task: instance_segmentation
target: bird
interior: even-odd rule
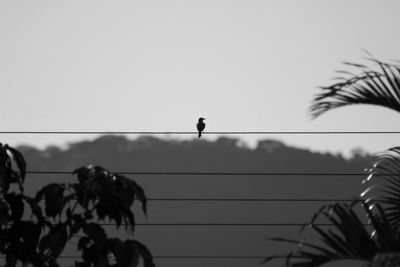
[[[205,124],[203,121],[206,119],[201,117],[198,120],[197,126],[198,134],[199,139],[201,136],[202,131],[204,130],[206,125]]]

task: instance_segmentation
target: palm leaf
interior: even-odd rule
[[[329,86],[320,87],[324,91],[315,96],[312,102],[310,109],[311,115],[315,118],[330,110],[338,107],[356,104],[368,104],[382,106],[400,112],[400,66],[393,64],[385,63],[374,58],[370,58],[369,61],[378,65],[377,71],[364,65],[354,63],[344,62],[344,64],[360,70],[360,74],[355,74],[345,71],[338,72],[345,76],[339,77],[339,81]]]
[[[324,206],[316,213],[311,222],[311,229],[318,239],[315,243],[305,242],[305,238],[301,241],[296,241],[291,239],[279,238],[271,238],[272,241],[291,243],[297,243],[298,247],[295,251],[291,252],[286,255],[286,266],[297,267],[314,267],[326,263],[342,259],[353,259],[371,261],[377,253],[399,251],[400,243],[400,236],[396,229],[392,227],[385,211],[379,204],[375,204],[373,209],[368,203],[358,201],[350,205],[343,203],[339,203]],[[320,227],[315,222],[321,217],[326,219],[333,225],[329,227]],[[366,216],[370,224],[365,224],[364,220],[355,209],[355,204],[361,204],[362,210],[362,215]],[[268,257],[262,262],[264,263],[283,257],[281,255]],[[302,229],[302,235],[304,235],[304,229]]]
[[[362,182],[369,185],[360,196],[367,197],[372,194],[374,198],[378,199],[386,213],[389,221],[396,229],[400,229],[400,147],[395,147],[378,154],[377,160],[369,170],[368,178]],[[372,200],[372,202],[376,202],[376,200]]]

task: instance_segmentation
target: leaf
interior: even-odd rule
[[[139,242],[134,240],[126,240],[124,243],[124,249],[128,254],[130,250],[132,255],[134,251],[143,259],[143,266],[146,267],[155,267],[155,265],[153,261],[153,257],[150,251],[146,246]],[[127,265],[125,266],[134,267],[137,265],[132,265],[134,263],[137,261],[133,255],[129,258],[125,258],[127,263],[131,264],[131,265]],[[117,264],[118,262],[118,257],[117,259]]]
[[[144,192],[143,188],[133,181],[123,176],[119,175],[113,175],[113,180],[115,181],[115,185],[116,195],[119,201],[119,205],[123,207],[123,210],[127,210],[131,208],[131,207],[134,202],[135,198],[141,202],[143,211],[146,216],[147,212],[147,199]]]
[[[105,245],[107,238],[106,234],[102,227],[99,225],[95,223],[91,223],[83,225],[83,228],[82,228],[85,234],[87,234],[89,238],[93,240],[95,245],[97,249],[102,249]]]
[[[382,206],[387,213],[389,221],[394,222],[394,227],[400,229],[400,176],[398,175],[400,172],[400,147],[395,147],[378,154],[378,157],[372,166],[369,170],[368,178],[363,182],[369,186],[365,189],[362,195],[363,198],[368,198],[371,194],[375,197],[380,199],[384,206]],[[391,210],[395,211],[392,214]]]
[[[114,192],[115,197],[117,198],[120,204],[128,208],[133,204],[135,197],[135,193],[134,188],[129,184],[130,180],[120,175],[113,175],[111,180],[113,184]]]
[[[103,168],[98,166],[89,165],[87,166],[78,168],[73,171],[73,174],[76,174],[78,178],[79,183],[83,184],[92,179],[97,179],[105,177],[109,175],[108,171]]]
[[[90,166],[86,166],[88,167],[82,167],[78,168],[73,171],[73,174],[76,174],[78,179],[79,183],[83,183],[87,181],[90,177]]]
[[[117,262],[116,266],[136,267],[140,258],[144,259],[143,260],[144,267],[155,267],[152,255],[146,246],[139,242],[134,240],[128,240],[124,241],[124,242],[117,238],[113,238],[111,239],[107,239],[107,246],[108,250],[115,256]]]
[[[45,201],[45,209],[46,215],[53,218],[61,214],[67,199],[64,196],[64,189],[65,189],[64,185],[60,184],[52,183],[42,188],[36,195],[35,199],[40,200],[44,195]]]
[[[42,210],[37,201],[34,201],[36,200],[32,198],[27,196],[23,196],[23,198],[30,206],[31,210],[33,214],[34,215],[35,215],[39,222],[44,222],[45,220],[45,216],[44,218]]]
[[[89,180],[82,184],[74,184],[73,187],[76,193],[78,202],[85,210],[89,207],[90,202],[95,203],[95,202],[98,197],[98,195],[100,188],[98,181],[94,180]]]
[[[94,245],[87,247],[83,248],[82,254],[82,258],[86,264],[89,264],[89,266],[104,267],[109,267],[107,256],[103,251],[96,249],[95,245]]]
[[[26,171],[26,164],[24,159],[21,153],[6,144],[3,146],[0,142],[0,193],[4,193],[8,191],[10,183],[18,183],[22,192],[22,183],[25,177]],[[19,170],[17,171],[13,169],[12,162],[15,162]]]
[[[39,240],[41,232],[41,226],[38,224],[33,223],[28,221],[26,221],[21,223],[21,236],[30,254],[36,250]]]
[[[13,221],[20,221],[24,212],[24,204],[22,200],[22,196],[21,195],[17,195],[13,192],[14,193],[9,193],[4,195],[5,200],[9,203],[11,209],[11,213]]]
[[[398,232],[391,228],[383,209],[381,209],[379,204],[376,204],[377,212],[371,212],[368,205],[363,203],[364,210],[358,211],[354,210],[355,205],[349,205],[341,203],[337,203],[333,205],[328,205],[321,208],[313,218],[311,226],[316,235],[317,239],[313,242],[304,242],[305,236],[302,241],[298,241],[298,249],[291,253],[287,254],[287,266],[295,266],[314,267],[338,259],[357,259],[370,260],[372,256],[381,251],[396,251],[400,245],[400,238]],[[318,226],[315,222],[320,216],[325,217],[332,226],[328,228]],[[279,242],[296,243],[296,241],[289,239],[280,238],[274,240]],[[366,216],[372,221],[368,226],[364,225],[361,219]],[[291,263],[291,257],[298,257],[302,258],[301,263]],[[277,256],[268,256],[264,262],[277,258]],[[375,237],[370,236],[371,231],[376,233]]]
[[[130,209],[122,208],[123,215],[124,219],[124,221],[126,228],[129,226],[131,231],[134,232],[135,228],[135,219],[134,214]]]
[[[38,244],[39,237],[41,232],[41,225],[33,223],[29,221],[20,221],[18,222],[14,222],[8,230],[7,233],[7,237],[6,254],[11,255],[21,262],[37,262],[38,256],[36,249]]]
[[[310,109],[311,115],[315,118],[332,109],[343,106],[357,104],[370,104],[385,107],[400,112],[400,69],[397,65],[385,63],[373,58],[368,60],[379,65],[379,70],[373,70],[361,64],[349,63],[345,63],[359,69],[362,74],[356,75],[349,72],[348,77],[343,77],[343,81],[338,82],[326,87],[322,87],[323,92],[315,96]]]
[[[85,221],[82,217],[82,216],[77,214],[73,214],[71,217],[72,219],[70,227],[70,235],[73,235],[77,233],[82,227],[85,223]]]
[[[93,266],[93,262],[95,261],[96,255],[96,250],[94,246],[93,245],[91,246],[86,246],[82,248],[82,256],[81,256],[85,263],[89,264],[89,266]]]
[[[108,214],[108,206],[104,203],[103,205],[103,202],[99,201],[99,202],[96,206],[96,213],[100,220],[104,220],[105,218]]]
[[[5,169],[10,168],[9,157],[7,153],[6,147],[1,143],[0,144],[0,168],[1,168]]]
[[[124,242],[118,246],[115,254],[117,266],[136,267],[137,267],[139,260],[139,255],[137,249],[135,245],[126,241]]]
[[[133,191],[137,199],[141,202],[143,211],[146,216],[147,214],[147,199],[144,192],[143,188],[140,186],[135,182],[127,179],[128,180],[128,184]]]
[[[86,236],[84,236],[80,238],[78,242],[78,250],[82,250],[83,248],[87,247],[87,246],[90,242],[90,238]]]
[[[8,224],[11,219],[10,208],[9,204],[6,202],[4,198],[0,198],[0,226],[4,226]]]
[[[26,172],[26,162],[23,156],[20,152],[13,148],[7,145],[5,145],[6,150],[10,151],[16,163],[19,170],[19,175],[21,179],[21,183],[23,183],[25,178]]]
[[[9,186],[11,182],[11,170],[7,168],[3,167],[0,166],[0,193],[6,192],[9,190]],[[0,153],[1,155],[1,151],[0,149]]]
[[[96,206],[96,213],[100,220],[104,220],[106,216],[107,217],[111,220],[115,220],[117,228],[119,228],[122,222],[122,216],[123,214],[120,207],[113,202],[115,201],[111,202],[99,201]]]
[[[57,224],[51,228],[48,234],[43,237],[40,241],[39,246],[39,250],[42,254],[46,251],[48,251],[53,257],[58,258],[58,257],[62,252],[63,251],[67,241],[67,232],[66,225],[64,224]]]

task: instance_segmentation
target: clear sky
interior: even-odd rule
[[[307,110],[313,95],[319,92],[318,86],[331,83],[337,69],[348,69],[341,64],[342,60],[361,62],[366,55],[362,49],[366,49],[381,59],[400,59],[400,36],[398,28],[400,24],[400,1],[344,0],[307,0],[301,1],[267,0],[221,0],[87,1],[0,1],[0,130],[55,131],[192,131],[199,116],[206,117],[207,131],[343,131],[400,130],[400,114],[381,108],[369,106],[348,107],[329,112],[316,120],[311,120]],[[361,147],[373,153],[400,144],[400,135],[382,136],[365,136],[242,136],[250,144],[261,138],[280,139],[289,144],[322,151],[346,152],[355,147]],[[1,142],[16,145],[23,143],[43,147],[49,144],[59,144],[79,140],[83,136],[52,136],[0,135]]]

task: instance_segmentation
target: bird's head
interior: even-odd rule
[[[204,122],[202,121],[205,120],[205,118],[201,117],[200,117],[198,121],[200,122]]]

